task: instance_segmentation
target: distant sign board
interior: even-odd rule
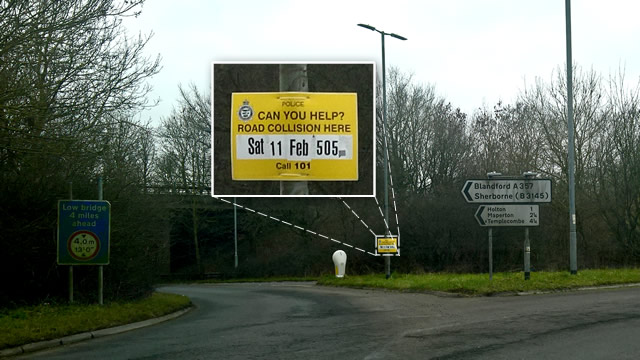
[[[231,144],[232,180],[323,181],[358,181],[358,132],[357,93],[351,93],[273,92],[275,93],[232,93],[231,116]]]
[[[60,200],[58,204],[58,231],[57,235],[58,249],[58,264],[63,265],[108,265],[110,249],[109,243],[110,233],[110,203],[106,201],[94,200]]]
[[[399,241],[398,236],[392,235],[376,235],[376,255],[380,254],[384,256],[399,255]]]
[[[465,199],[469,203],[550,203],[552,191],[550,179],[481,179],[479,180],[467,180],[461,191]]]
[[[497,226],[539,226],[539,205],[516,205],[498,204],[496,205],[480,205],[475,213],[475,217],[480,226],[494,227]]]

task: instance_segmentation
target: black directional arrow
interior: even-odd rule
[[[485,226],[486,224],[484,220],[482,218],[482,214],[486,207],[481,205],[482,206],[479,206],[475,214],[475,217],[477,221],[481,226]]]
[[[465,185],[462,192],[465,197],[467,201],[468,202],[472,202],[473,200],[469,192],[469,190],[473,182],[471,181],[467,181],[465,184]]]

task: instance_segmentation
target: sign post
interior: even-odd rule
[[[287,91],[302,92],[308,92],[308,79],[307,64],[279,64],[279,91],[283,92]],[[280,181],[280,195],[309,195],[308,181]]]
[[[524,255],[524,277],[525,281],[530,279],[530,254],[531,252],[529,236],[529,228],[527,227],[525,228]]]
[[[493,275],[493,255],[492,257],[493,249],[493,228],[489,226],[488,233],[488,238],[489,258],[489,277],[490,281],[492,281]]]
[[[69,303],[73,303],[74,301],[73,286],[73,266],[71,265],[69,266],[68,281],[69,288],[68,291],[69,299]],[[73,198],[73,184],[71,180],[69,183],[69,199],[72,200]]]
[[[103,266],[101,263],[98,267],[98,293],[99,305],[103,305]],[[98,176],[98,200],[103,200],[103,180],[102,176]]]

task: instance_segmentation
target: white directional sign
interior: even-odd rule
[[[480,226],[494,227],[499,226],[539,226],[539,205],[504,205],[480,205],[475,213],[475,217]]]
[[[476,180],[467,180],[461,191],[465,199],[469,203],[546,203],[551,202],[551,198],[552,188],[550,179],[480,179]]]

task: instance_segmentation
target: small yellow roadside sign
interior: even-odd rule
[[[393,235],[376,235],[376,254],[380,254],[399,255],[398,246],[398,237]]]
[[[232,180],[315,181],[358,181],[358,132],[357,93],[274,92],[272,93],[233,93],[231,105],[231,142]]]

